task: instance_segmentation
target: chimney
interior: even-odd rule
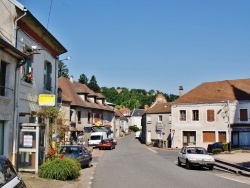
[[[183,86],[179,86],[179,96],[180,98],[183,94]]]
[[[73,77],[71,75],[70,80],[70,82],[73,83],[74,81]]]

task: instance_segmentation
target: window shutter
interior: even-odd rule
[[[240,121],[247,121],[248,119],[247,109],[240,109]]]
[[[215,120],[214,117],[214,110],[207,110],[207,121],[209,122],[213,122]]]

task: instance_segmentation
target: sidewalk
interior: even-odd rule
[[[20,175],[24,181],[27,187],[28,188],[52,188],[50,187],[57,188],[78,188],[82,187],[86,188],[90,188],[91,186],[93,176],[97,163],[95,160],[92,161],[92,167],[82,169],[80,173],[81,173],[80,177],[78,179],[70,181],[50,180],[39,178],[37,174],[35,174],[27,172],[19,172]],[[95,159],[100,157],[103,155],[104,151],[102,150],[94,149],[92,153],[93,160],[94,158]]]
[[[215,159],[219,159],[229,163],[236,164],[250,169],[250,152],[237,152],[233,153],[226,153],[213,155],[213,156]]]

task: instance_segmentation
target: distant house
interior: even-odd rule
[[[142,115],[144,114],[145,110],[146,109],[134,109],[131,111],[130,120],[130,125],[135,126],[137,126],[141,131],[141,125]]]
[[[85,85],[75,81],[71,77],[70,79],[63,77],[59,77],[59,86],[62,92],[62,100],[60,109],[65,116],[65,125],[69,126],[69,135],[66,139],[66,142],[76,142],[79,136],[83,135],[83,142],[87,143],[86,142],[90,133],[94,127],[103,127],[110,130],[110,132],[115,132],[114,121],[114,112],[113,108],[105,103],[105,98],[102,94],[94,92]]]
[[[129,126],[123,128],[125,129],[123,131],[126,133],[128,133],[129,129],[129,127],[131,124],[131,118],[130,120],[131,114],[131,110],[127,108],[122,108],[118,110],[124,115],[122,116],[126,117],[127,121],[127,125]]]
[[[172,102],[171,112],[172,110],[172,135],[173,137],[172,148],[180,148],[187,145],[193,145],[202,146],[206,148],[208,144],[215,142],[231,142],[231,147],[250,148],[250,120],[249,116],[250,108],[250,79],[240,79],[236,80],[230,80],[211,82],[206,82],[201,84],[189,92]]]
[[[159,143],[159,141],[164,141],[164,147],[170,147],[171,143],[171,103],[167,102],[166,98],[161,94],[156,94],[156,99],[150,106],[145,108],[145,112],[142,117],[142,142],[148,145],[154,145]]]
[[[128,130],[128,119],[117,109],[115,109],[115,133],[114,131],[115,135],[113,136],[117,137],[121,136],[126,131],[124,130]]]

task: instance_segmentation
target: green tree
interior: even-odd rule
[[[86,75],[85,74],[81,74],[79,79],[78,80],[79,83],[86,84],[87,86],[88,82],[88,79]]]
[[[61,61],[60,60],[58,67],[58,77],[62,77],[60,76],[64,77],[69,78],[69,74],[68,76],[69,72],[69,71],[66,65],[67,64],[65,64]]]
[[[90,80],[88,84],[87,85],[89,88],[95,92],[100,92],[100,88],[98,84],[97,83],[95,76],[93,75]]]

